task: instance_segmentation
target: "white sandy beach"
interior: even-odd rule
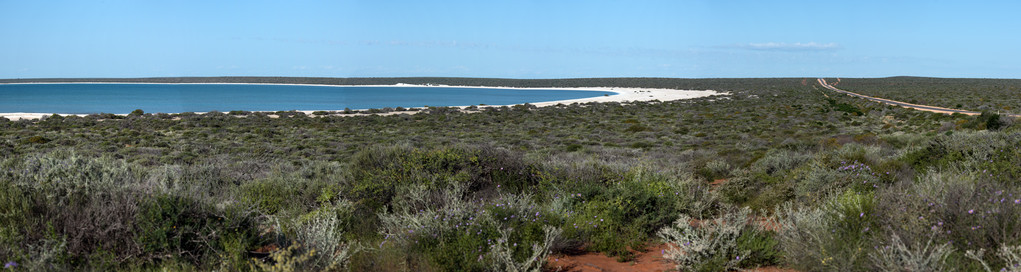
[[[603,91],[617,93],[612,95],[586,98],[529,103],[538,107],[542,107],[563,104],[598,102],[624,102],[647,101],[669,101],[695,98],[725,94],[711,90],[685,90],[642,88],[596,87],[556,88],[552,87],[534,88],[495,87],[481,86],[463,86],[402,84],[390,85],[325,85],[303,84],[269,84],[273,85],[297,85],[320,86],[353,87],[441,87],[474,88],[519,89],[558,90]],[[0,116],[11,120],[36,119],[53,115],[53,113],[31,113],[18,112],[14,113],[0,113]],[[253,84],[251,83],[174,83],[178,84]],[[57,114],[63,116],[73,115],[84,116],[88,114]],[[418,111],[410,112],[391,112],[387,114],[414,113]],[[511,105],[486,105],[485,107],[498,107]],[[33,84],[60,84],[58,83],[29,83]],[[299,111],[311,115],[313,111]],[[144,83],[124,83],[128,84],[146,84]],[[462,108],[469,106],[458,106]],[[342,108],[335,111],[342,111]]]

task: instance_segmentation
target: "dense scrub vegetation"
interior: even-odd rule
[[[831,93],[800,79],[622,79],[602,85],[722,90],[729,95],[672,102],[581,104],[537,108],[526,105],[485,109],[472,113],[436,107],[411,115],[336,117],[286,114],[274,119],[264,113],[151,114],[51,117],[36,121],[0,121],[0,261],[28,270],[221,270],[488,271],[557,269],[545,260],[552,254],[603,253],[627,262],[634,252],[665,241],[671,248],[664,254],[685,271],[709,271],[779,265],[807,271],[970,270],[1013,268],[1021,262],[1021,150],[1021,132],[1012,119],[928,113],[886,106]]]
[[[867,79],[851,78],[842,78],[837,87],[845,90],[871,96],[886,98],[911,103],[977,111],[984,111],[1017,114],[1021,112],[1021,81],[1017,79],[960,79],[938,78],[908,77],[892,77],[890,78],[871,78]]]

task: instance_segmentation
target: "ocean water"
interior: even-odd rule
[[[568,90],[548,90],[484,88],[432,87],[376,87],[233,84],[0,84],[0,112],[66,113],[75,114],[106,113],[125,114],[139,108],[148,113],[162,112],[169,113],[243,110],[252,111],[308,110],[332,110],[398,107],[489,105],[503,105],[552,101],[611,95],[613,92]]]

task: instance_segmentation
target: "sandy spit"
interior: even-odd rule
[[[546,87],[538,88],[493,87],[485,86],[463,86],[402,84],[390,85],[323,85],[301,84],[271,84],[275,85],[298,85],[321,86],[352,87],[442,87],[475,88],[518,89],[561,90],[600,91],[614,92],[613,95],[576,99],[528,103],[539,107],[543,107],[564,104],[598,102],[625,102],[648,101],[668,101],[688,99],[717,95],[727,94],[710,90],[687,90],[639,88],[605,87],[587,87],[565,88]],[[54,114],[52,113],[32,113],[17,112],[13,113],[0,113],[0,117],[4,117],[13,121],[27,119],[37,119]],[[177,83],[181,84],[252,84],[250,83]],[[85,116],[89,114],[57,114],[63,116]],[[498,107],[511,105],[488,105],[480,107]],[[392,112],[388,114],[414,113],[418,111],[410,112]],[[31,84],[60,84],[58,83],[27,83]],[[299,111],[311,115],[313,111]],[[125,83],[129,84],[146,84],[144,83]],[[469,106],[456,106],[462,108]],[[82,82],[74,82],[79,85]],[[342,108],[335,111],[342,111]]]

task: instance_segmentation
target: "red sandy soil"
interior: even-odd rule
[[[279,249],[279,246],[275,244],[271,244],[259,248],[254,251],[256,253],[270,253]]]
[[[553,256],[549,257],[548,266],[552,268],[552,271],[573,272],[596,272],[621,271],[654,272],[677,271],[675,266],[663,258],[663,253],[668,247],[664,244],[649,247],[647,252],[635,252],[635,260],[627,262],[617,262],[615,257],[608,257],[601,253],[589,253],[571,256],[561,255]],[[763,267],[746,271],[765,272],[799,272],[795,270],[773,267]]]
[[[650,248],[645,252],[635,252],[635,259],[629,262],[617,262],[615,257],[608,257],[601,253],[588,253],[580,255],[568,256],[551,256],[547,264],[556,271],[587,272],[618,271],[668,271],[675,270],[673,265],[663,258],[662,251],[668,249],[664,243]]]
[[[720,185],[728,181],[727,179],[716,179],[709,183],[713,190],[714,189]]]

